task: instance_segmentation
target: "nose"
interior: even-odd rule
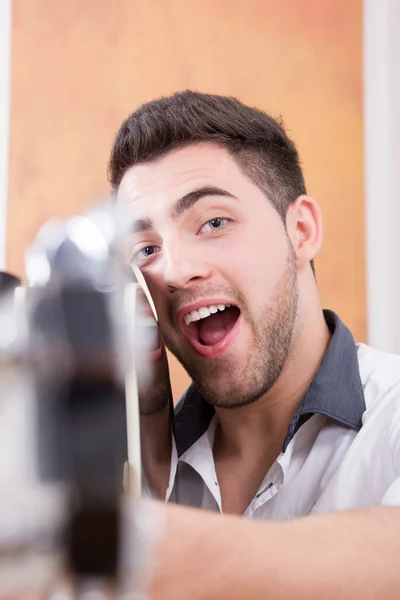
[[[210,268],[204,259],[204,253],[194,242],[190,243],[185,243],[176,240],[168,244],[164,243],[162,264],[164,285],[169,292],[173,292],[177,290],[187,289],[196,284],[210,277]]]

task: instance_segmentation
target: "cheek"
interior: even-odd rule
[[[286,263],[289,249],[287,244],[282,244],[282,239],[274,246],[267,242],[254,240],[249,249],[245,252],[240,252],[238,247],[232,257],[230,270],[231,274],[231,282],[239,291],[243,296],[245,302],[250,308],[256,309],[268,303],[269,299],[274,296],[274,292],[279,283],[286,268]]]
[[[276,273],[280,271],[285,263],[286,249],[282,247],[282,244],[274,244],[264,240],[258,239],[254,239],[245,245],[237,244],[232,250],[229,255],[229,261],[235,271],[239,276],[252,281],[256,281],[260,279],[273,281]]]

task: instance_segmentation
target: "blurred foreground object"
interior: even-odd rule
[[[142,457],[147,494],[164,500],[169,477],[172,437],[172,402],[166,356],[148,293],[138,282],[133,272],[124,268],[119,253],[120,232],[111,210],[103,209],[64,221],[49,221],[40,231],[25,260],[29,287],[23,288],[5,273],[0,281],[7,289],[1,297],[0,316],[0,593],[43,590],[55,580],[67,577],[78,595],[84,590],[118,583],[124,588],[123,574],[129,573],[129,590],[133,591],[132,575],[143,560],[146,545],[142,528],[123,527],[121,516],[121,503],[124,463],[126,488],[133,497],[141,494]],[[132,550],[132,534],[137,547]],[[140,426],[145,430],[141,441]]]
[[[0,272],[0,297],[4,296],[4,295],[11,291],[15,290],[15,288],[21,285],[21,280],[17,277],[7,272]]]

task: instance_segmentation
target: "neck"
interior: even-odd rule
[[[233,409],[223,408],[216,408],[219,423],[219,434],[218,445],[231,454],[244,458],[267,453],[280,454],[288,428],[297,408],[314,377],[322,361],[331,337],[320,306],[317,307],[303,319],[299,318],[294,331],[291,347],[280,376],[272,388],[263,396],[251,405]]]

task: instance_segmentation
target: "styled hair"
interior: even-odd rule
[[[108,170],[109,182],[116,191],[126,171],[133,165],[149,161],[180,147],[197,142],[212,142],[226,148],[237,162],[244,172],[265,194],[284,220],[289,206],[301,195],[307,193],[297,150],[294,144],[287,135],[281,123],[260,110],[245,105],[235,98],[188,91],[184,91],[165,98],[158,99],[144,104],[134,112],[124,121],[115,138],[111,153]]]

